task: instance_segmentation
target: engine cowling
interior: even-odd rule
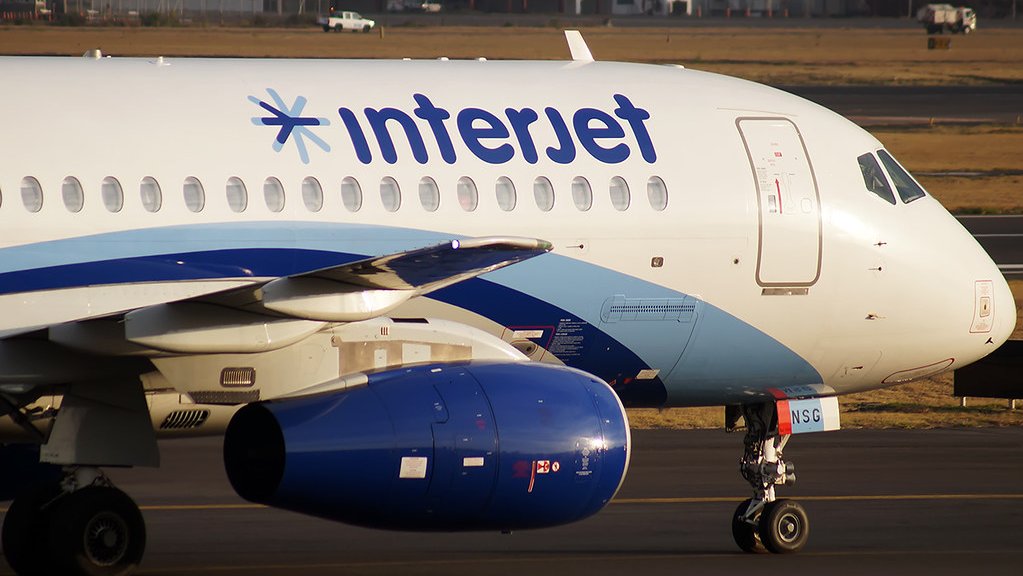
[[[406,530],[510,530],[560,525],[590,516],[605,506],[616,493],[627,473],[631,441],[625,411],[610,387],[595,377],[570,368],[523,362],[426,365],[373,374],[366,386],[328,394],[252,404],[237,412],[227,429],[223,448],[228,479],[241,497],[253,502],[367,527]]]

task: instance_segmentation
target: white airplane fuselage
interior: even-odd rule
[[[163,59],[0,59],[0,108],[6,110],[0,149],[0,334],[11,336],[49,326],[107,316],[248,283],[463,238],[504,235],[545,239],[555,246],[550,253],[413,300],[390,316],[430,316],[474,326],[506,341],[531,341],[530,358],[573,365],[608,381],[628,405],[672,406],[727,404],[777,396],[845,394],[904,382],[962,366],[993,351],[1012,332],[1016,310],[1007,285],[991,259],[937,201],[928,196],[892,204],[868,190],[856,158],[883,149],[877,140],[844,118],[798,97],[745,81],[674,67],[594,62],[168,60]],[[109,178],[116,179],[124,197],[119,203]],[[353,181],[362,192],[356,211]]]

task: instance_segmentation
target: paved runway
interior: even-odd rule
[[[1012,279],[1018,279],[1023,278],[1023,215],[1009,215],[997,216],[958,216],[960,221],[989,253],[1007,278]]]
[[[221,469],[218,438],[164,443],[164,468],[116,471],[111,474],[143,507],[149,530],[148,552],[140,575],[314,575],[522,574],[537,575],[642,573],[648,575],[768,573],[790,576],[860,574],[993,575],[1018,573],[1023,527],[1023,429],[911,431],[847,431],[794,437],[786,456],[798,464],[799,483],[784,494],[802,500],[811,516],[812,531],[807,550],[796,556],[749,556],[738,553],[730,537],[729,518],[738,500],[746,496],[746,487],[736,471],[742,436],[715,431],[636,431],[633,466],[617,501],[591,519],[567,527],[511,534],[406,534],[366,530],[274,510],[249,506],[234,496]]]
[[[780,86],[780,88],[825,106],[860,124],[895,123],[928,123],[931,118],[944,123],[951,121],[1013,124],[1023,117],[1023,85],[931,86],[912,86],[880,85],[871,86]]]

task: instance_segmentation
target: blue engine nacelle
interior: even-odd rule
[[[606,505],[620,487],[629,465],[630,441],[627,417],[615,393],[599,379],[574,369],[526,362],[478,364],[435,364],[371,374],[368,385],[329,394],[252,404],[239,411],[228,426],[224,442],[225,466],[230,482],[241,497],[262,504],[367,527],[404,530],[512,530],[559,525],[591,516]]]

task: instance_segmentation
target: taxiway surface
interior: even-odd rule
[[[1018,124],[1023,115],[1023,85],[999,84],[997,85],[947,86],[876,85],[858,86],[778,86],[782,89],[827,107],[860,124],[913,123],[943,122]]]
[[[632,468],[618,499],[593,518],[561,528],[501,534],[408,534],[367,530],[246,504],[234,495],[222,471],[219,438],[163,442],[163,468],[113,471],[114,480],[142,505],[150,536],[145,562],[139,575],[420,575],[534,575],[667,574],[733,575],[747,573],[798,575],[887,574],[909,575],[1019,574],[1023,524],[1023,429],[961,429],[910,431],[845,431],[795,437],[785,455],[798,464],[799,483],[782,494],[802,501],[811,516],[812,532],[806,551],[795,556],[751,556],[738,553],[730,537],[729,515],[748,490],[736,471],[743,436],[715,431],[636,431]]]
[[[1010,279],[1018,279],[1023,278],[1023,216],[1017,215],[980,215],[976,216],[957,216],[959,220],[986,250],[1006,277]]]

